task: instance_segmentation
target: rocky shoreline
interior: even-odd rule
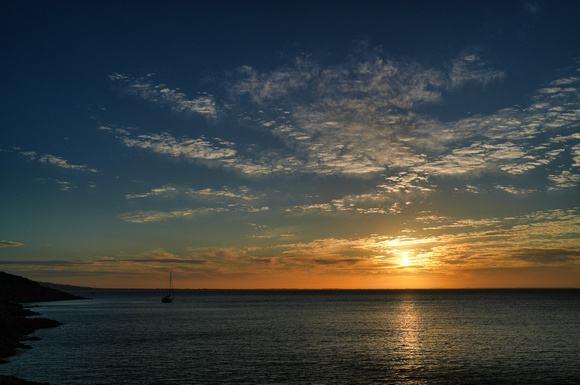
[[[31,347],[22,343],[35,337],[24,337],[30,334],[34,333],[37,329],[50,328],[62,325],[59,321],[42,318],[27,318],[31,316],[39,315],[39,313],[30,310],[17,303],[4,301],[0,300],[0,363],[6,362],[2,359],[15,355],[18,349],[28,349]]]
[[[38,337],[27,337],[39,329],[56,327],[63,324],[60,322],[40,317],[30,318],[28,317],[41,315],[25,307],[20,303],[86,299],[81,297],[43,286],[31,280],[4,272],[0,272],[0,364],[8,362],[4,358],[16,355],[19,349],[29,349],[30,347],[22,342],[38,339]],[[38,382],[28,381],[12,376],[0,375],[0,385],[19,385],[23,384],[38,385],[47,385]]]
[[[0,385],[52,385],[48,383],[42,383],[33,381],[29,381],[18,378],[14,376],[10,376],[0,375]]]

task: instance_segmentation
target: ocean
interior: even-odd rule
[[[36,331],[41,340],[28,342],[34,349],[25,350],[0,367],[0,373],[55,385],[256,384],[580,384],[580,290],[531,290],[524,290],[207,290],[183,290],[175,292],[175,303],[161,304],[162,291],[138,290],[84,292],[74,293],[94,298],[89,300],[39,303],[42,316],[64,322],[64,326]]]

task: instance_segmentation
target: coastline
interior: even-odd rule
[[[18,354],[18,349],[30,349],[31,347],[22,342],[39,339],[36,337],[27,337],[39,329],[50,328],[64,325],[61,322],[41,317],[29,318],[40,314],[21,304],[23,303],[88,299],[43,286],[31,280],[4,272],[0,272],[0,365],[9,362],[5,359]],[[46,385],[49,383],[41,383],[22,379],[8,375],[0,375],[0,385]]]
[[[40,315],[40,313],[34,312],[18,303],[0,300],[0,364],[8,362],[4,359],[13,356],[17,354],[17,349],[30,349],[31,347],[23,343],[24,342],[31,339],[31,337],[25,338],[39,329],[56,327],[62,325],[59,321],[42,318],[27,318],[30,316]]]
[[[32,381],[25,380],[14,376],[0,375],[0,385],[52,385],[48,383],[43,383]]]

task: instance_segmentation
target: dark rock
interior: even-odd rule
[[[32,336],[30,337],[25,337],[20,339],[21,343],[23,341],[38,341],[42,339],[40,337]]]
[[[26,278],[10,274],[4,272],[0,272],[0,300],[5,300],[11,302],[16,302],[20,303],[25,302],[56,301],[61,300],[85,299],[82,297],[74,295],[51,288],[46,287]]]
[[[91,291],[96,289],[92,287],[82,286],[71,285],[61,284],[57,284],[49,282],[41,282],[39,281],[38,283],[43,286],[44,286],[62,291],[66,292],[75,291]]]
[[[60,322],[39,317],[37,318],[29,318],[27,317],[40,314],[22,306],[19,302],[34,302],[64,300],[81,299],[83,298],[39,285],[35,282],[25,278],[1,272],[0,273],[0,359],[15,355],[18,349],[25,349],[30,347],[21,343],[23,337],[32,333],[37,329],[50,328],[62,325]]]
[[[7,357],[15,354],[17,348],[22,348],[23,346],[19,341],[21,337],[31,333],[34,329],[31,328],[30,319],[27,319],[28,312],[21,305],[14,303],[0,300],[0,358]]]
[[[51,384],[24,380],[16,377],[14,376],[10,376],[0,375],[0,385],[49,385]]]
[[[21,305],[20,302],[34,302],[85,299],[84,298],[40,285],[34,281],[0,271],[0,364],[8,362],[2,359],[16,354],[17,349],[30,349],[31,347],[20,342],[40,339],[36,337],[25,337],[38,329],[55,327],[61,325],[61,322],[40,317],[28,318],[40,314],[29,309]],[[13,376],[0,375],[0,385],[49,385],[51,384],[24,380]]]

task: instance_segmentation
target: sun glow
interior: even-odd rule
[[[410,265],[409,254],[409,252],[402,252],[398,255],[400,255],[400,262],[399,262],[401,266],[405,266],[405,267]]]

